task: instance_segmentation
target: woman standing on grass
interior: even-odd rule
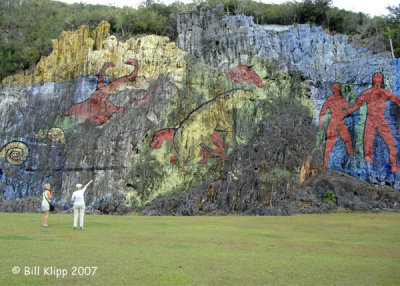
[[[71,200],[74,204],[73,208],[74,210],[74,218],[73,229],[76,230],[77,225],[78,215],[79,213],[80,221],[80,229],[83,230],[84,216],[85,209],[84,192],[85,192],[87,187],[94,181],[90,180],[82,189],[82,184],[77,184],[76,187],[76,191],[74,191],[72,195]]]
[[[51,187],[50,184],[45,184],[44,186],[44,190],[42,200],[42,204],[41,206],[44,213],[44,217],[42,226],[44,227],[48,227],[48,226],[47,222],[50,211],[50,203],[49,203],[52,197],[53,192],[50,192]]]

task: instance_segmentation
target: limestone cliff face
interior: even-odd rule
[[[74,32],[64,32],[53,43],[53,52],[40,60],[34,70],[4,79],[0,89],[0,190],[5,199],[0,197],[0,207],[11,211],[10,202],[23,197],[40,196],[45,183],[52,184],[58,209],[65,210],[71,206],[69,200],[76,184],[95,179],[86,194],[86,200],[93,212],[124,213],[135,207],[148,204],[143,214],[194,214],[215,211],[255,214],[285,214],[333,209],[322,204],[322,198],[332,185],[317,177],[327,157],[329,168],[355,175],[362,179],[398,187],[399,179],[390,167],[391,158],[384,139],[378,136],[374,143],[372,164],[363,159],[368,102],[349,115],[338,116],[347,101],[349,108],[360,98],[359,94],[371,88],[372,76],[378,72],[384,74],[386,90],[398,94],[400,88],[399,63],[382,54],[378,55],[347,44],[347,37],[326,35],[320,28],[304,25],[286,27],[256,26],[248,16],[226,17],[220,7],[214,10],[206,8],[181,13],[178,17],[178,39],[176,44],[167,38],[152,35],[121,41],[109,33],[109,23],[102,22],[93,32],[84,26]],[[385,201],[356,203],[358,198],[348,198],[347,193],[355,183],[346,177],[347,189],[332,187],[340,201],[336,206],[352,205],[354,209],[392,208],[397,193],[390,192],[390,202]],[[397,146],[398,111],[396,104],[387,102],[384,116]],[[322,112],[321,129],[314,128],[328,99],[333,92],[332,82],[340,82],[340,98]],[[327,141],[336,143],[325,157]],[[344,129],[349,130],[350,140],[342,140]],[[365,198],[372,201],[375,190],[369,190]],[[353,162],[349,155],[349,142],[353,147]],[[342,136],[332,131],[333,122]],[[300,170],[305,183],[299,186]],[[159,202],[159,196],[173,199]]]
[[[364,48],[356,47],[348,43],[348,37],[343,35],[330,35],[324,32],[321,27],[305,25],[289,26],[279,26],[273,25],[263,26],[254,24],[253,18],[242,15],[224,16],[217,10],[204,8],[182,14],[178,19],[179,36],[177,45],[213,66],[223,68],[229,68],[238,64],[249,65],[256,58],[265,60],[282,72],[299,75],[307,90],[306,95],[310,100],[314,119],[314,125],[318,126],[320,119],[322,125],[317,137],[317,149],[324,153],[321,162],[331,169],[343,171],[364,180],[376,183],[390,185],[400,190],[400,177],[395,166],[400,166],[398,149],[400,145],[398,117],[399,103],[395,104],[393,97],[385,99],[383,111],[372,114],[379,104],[377,99],[372,103],[367,100],[351,114],[342,114],[332,118],[332,110],[339,102],[332,104],[326,101],[333,93],[332,84],[336,82],[340,84],[340,94],[348,104],[347,108],[355,104],[362,93],[372,88],[372,77],[379,72],[383,75],[384,89],[395,97],[400,97],[399,86],[399,59],[392,59],[386,54],[376,54]],[[348,129],[350,136],[344,134],[339,129]],[[372,129],[365,130],[365,126],[371,122]],[[364,147],[371,143],[374,148]],[[333,141],[334,147],[326,145]]]
[[[310,106],[308,99],[304,97],[305,87],[296,75],[282,72],[267,62],[254,58],[249,66],[237,64],[224,69],[214,68],[179,48],[166,37],[148,36],[121,42],[113,36],[108,36],[108,23],[103,23],[92,33],[84,26],[74,33],[62,33],[59,40],[54,41],[54,51],[47,57],[42,59],[34,70],[5,79],[1,86],[2,96],[0,111],[2,131],[0,157],[1,193],[10,200],[28,196],[40,195],[44,183],[50,183],[55,191],[55,197],[60,208],[64,209],[70,207],[69,198],[77,183],[84,183],[94,178],[94,185],[86,194],[87,203],[93,208],[107,213],[124,213],[130,205],[144,205],[158,196],[185,191],[219,175],[233,150],[257,135],[259,123],[265,115],[277,109],[273,99],[280,95],[289,100],[288,94],[298,95],[299,105]]]

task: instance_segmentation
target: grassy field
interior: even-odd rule
[[[374,214],[354,213],[344,214],[302,215],[287,217],[162,217],[118,216],[85,216],[85,231],[72,231],[72,215],[50,215],[48,229],[41,227],[42,214],[0,214],[0,285],[11,285],[77,285],[280,285],[400,285],[400,213]],[[21,267],[18,275],[12,273],[18,270],[15,266]],[[39,271],[34,275],[35,266]]]

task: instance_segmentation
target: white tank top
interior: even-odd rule
[[[82,189],[78,191],[74,191],[73,195],[74,199],[74,204],[82,204],[86,203],[84,201],[84,193],[85,189]]]

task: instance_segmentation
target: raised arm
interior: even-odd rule
[[[83,189],[83,192],[85,192],[87,187],[94,181],[92,180],[91,180],[83,187],[82,191]]]
[[[356,102],[353,106],[352,108],[347,109],[343,111],[343,114],[346,115],[352,113],[356,110],[365,102],[365,98],[364,94],[361,94],[357,101]]]

